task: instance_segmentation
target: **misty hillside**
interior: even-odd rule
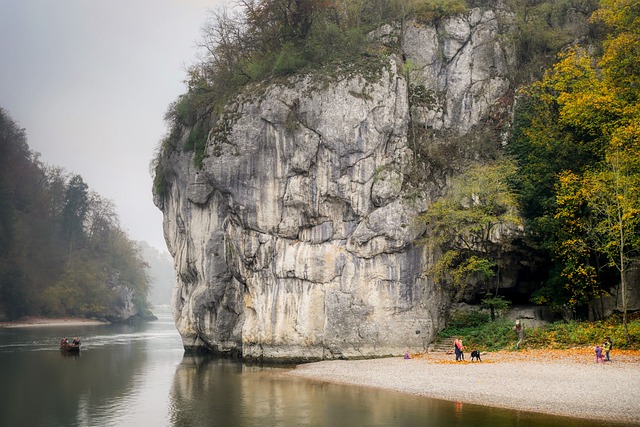
[[[165,305],[170,304],[171,300],[172,290],[175,283],[175,273],[171,256],[166,252],[160,252],[157,248],[150,246],[147,242],[141,241],[137,242],[141,249],[141,255],[149,266],[148,273],[150,281],[150,287],[148,297],[149,303],[153,305]]]

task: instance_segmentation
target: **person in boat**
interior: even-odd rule
[[[72,344],[75,345],[79,345],[80,342],[79,342],[78,338],[74,338],[72,341]]]
[[[63,337],[60,342],[60,346],[63,347],[68,345],[68,341],[66,337]]]

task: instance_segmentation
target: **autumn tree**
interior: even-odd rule
[[[555,308],[565,310],[567,316],[571,316],[577,307],[587,304],[592,298],[604,295],[606,291],[598,275],[596,255],[587,235],[588,229],[587,219],[588,207],[585,201],[585,194],[581,177],[572,172],[564,171],[558,177],[558,187],[556,193],[556,206],[554,220],[555,239],[553,248],[556,259],[560,261],[562,267],[550,288],[539,293],[536,299],[538,303],[546,303]]]
[[[586,173],[584,179],[585,197],[591,214],[588,218],[588,235],[596,250],[606,256],[609,265],[616,268],[619,272],[623,320],[627,342],[629,342],[629,336],[627,324],[628,298],[628,274],[631,268],[637,268],[640,258],[640,171],[637,164],[638,152],[631,151],[633,158],[628,158],[629,150],[622,151],[615,148],[613,152],[608,156],[605,164],[601,170]]]
[[[616,270],[620,281],[625,325],[628,268],[638,263],[638,190],[640,119],[638,98],[640,83],[640,32],[638,24],[640,12],[636,1],[606,0],[592,18],[607,30],[601,57],[593,56],[590,49],[578,46],[564,52],[553,68],[527,94],[527,102],[536,107],[526,114],[528,123],[521,127],[518,140],[511,149],[524,173],[519,178],[519,194],[530,208],[525,210],[534,220],[530,224],[545,224],[537,230],[559,266],[538,295],[538,301],[577,307],[604,293],[611,286],[606,279],[609,270]],[[528,153],[543,154],[537,164],[552,166],[540,181],[527,161]],[[527,192],[527,187],[534,188],[542,182],[546,184],[542,190]]]
[[[590,247],[606,258],[608,266],[614,267],[619,274],[622,299],[623,325],[627,328],[627,312],[628,270],[640,261],[640,130],[640,71],[638,67],[640,60],[640,9],[636,1],[604,1],[601,8],[593,17],[609,29],[611,35],[604,41],[604,53],[598,61],[592,60],[584,69],[590,70],[590,74],[572,80],[573,84],[561,88],[558,98],[561,122],[580,130],[585,135],[598,135],[605,152],[603,161],[595,167],[584,172],[579,190],[583,196],[587,210],[584,217],[585,236]],[[568,71],[576,67],[567,67]]]

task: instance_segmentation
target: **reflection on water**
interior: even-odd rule
[[[495,426],[557,426],[570,427],[595,426],[599,423],[489,408],[458,402],[447,402],[380,390],[316,382],[286,375],[283,368],[265,368],[248,366],[231,361],[186,355],[176,370],[170,394],[171,425],[180,427],[195,426],[360,426]]]
[[[218,426],[422,426],[594,426],[602,424],[427,399],[398,393],[310,381],[286,375],[285,368],[250,366],[235,362],[205,357],[184,356],[181,343],[169,313],[158,312],[159,321],[131,326],[90,326],[57,328],[0,329],[0,371],[3,381],[0,391],[0,427],[45,426],[175,426],[179,427]],[[58,352],[58,340],[63,336],[80,336],[84,345],[79,356]]]
[[[0,373],[3,378],[3,385],[0,389],[0,426],[98,426],[149,425],[145,421],[154,421],[154,425],[169,425],[166,411],[158,413],[158,402],[166,407],[172,373],[184,354],[179,337],[170,317],[156,322],[133,325],[102,325],[0,329]],[[62,336],[81,338],[83,344],[79,356],[58,351],[58,342]]]

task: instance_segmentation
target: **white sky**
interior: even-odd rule
[[[0,106],[26,131],[30,148],[41,153],[41,161],[81,175],[90,188],[115,203],[122,226],[133,240],[142,240],[161,250],[166,250],[162,229],[162,213],[153,205],[149,165],[160,140],[167,132],[163,117],[170,103],[185,91],[186,66],[195,62],[202,26],[207,19],[207,11],[217,9],[229,0],[0,0]]]

